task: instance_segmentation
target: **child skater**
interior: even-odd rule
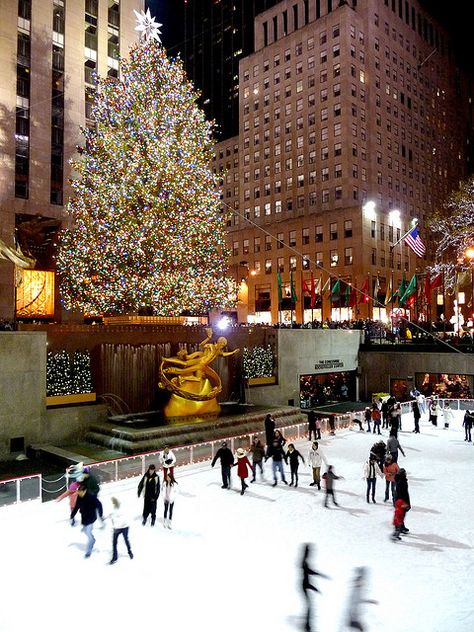
[[[299,462],[298,458],[302,460],[303,464],[305,463],[304,459],[300,452],[296,450],[294,444],[290,443],[288,446],[288,450],[286,454],[285,459],[287,464],[289,460],[291,475],[291,479],[290,486],[298,487],[298,472]]]
[[[403,533],[404,520],[406,512],[408,505],[403,499],[400,498],[395,501],[395,508],[393,522],[394,527],[394,531],[391,537],[393,541],[397,540],[401,540],[400,534]]]
[[[335,500],[334,491],[334,480],[337,480],[343,477],[341,477],[336,475],[332,465],[328,465],[327,472],[324,473],[322,478],[325,480],[326,488],[326,492],[324,506],[326,508],[328,508],[328,497],[331,496],[335,506],[339,506]]]
[[[172,520],[175,499],[178,493],[177,482],[174,477],[172,473],[169,472],[167,475],[163,485],[164,510],[164,514],[163,527],[170,529],[172,528],[171,524]]]
[[[69,484],[68,489],[59,496],[56,500],[58,502],[67,497],[69,498],[70,514],[75,506],[77,498],[77,492],[79,488],[80,484],[78,481],[74,481]],[[71,526],[75,526],[75,518],[70,519]]]
[[[249,476],[249,471],[253,473],[253,470],[250,462],[242,448],[238,448],[236,452],[237,464],[237,474],[241,481],[241,495],[244,495],[245,489],[249,486],[245,483],[245,479]]]

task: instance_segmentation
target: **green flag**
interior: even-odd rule
[[[399,304],[401,304],[401,299],[404,295],[407,287],[407,285],[405,277],[405,273],[404,271],[400,285],[397,291],[398,296],[399,300]]]
[[[348,307],[350,302],[351,289],[351,285],[350,284],[346,284],[345,297],[345,306]]]
[[[337,300],[340,296],[340,279],[337,279],[331,289],[331,300]]]
[[[282,281],[280,271],[277,272],[278,292],[278,302],[279,306],[281,305],[282,301]]]
[[[296,303],[298,299],[294,285],[293,278],[293,273],[291,270],[290,275],[290,285],[291,297],[291,301],[294,303]]]
[[[404,295],[400,294],[400,305],[405,305],[408,298],[417,291],[417,279],[416,274],[414,274],[405,290]]]

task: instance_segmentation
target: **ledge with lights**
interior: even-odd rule
[[[46,402],[47,406],[87,403],[94,402],[97,395],[93,392],[90,355],[89,351],[77,351],[71,354],[64,350],[59,352],[47,352],[47,393]]]
[[[257,386],[276,383],[276,378],[274,375],[274,353],[270,344],[265,347],[261,346],[250,348],[244,348],[243,353],[243,366],[244,378],[249,386]]]

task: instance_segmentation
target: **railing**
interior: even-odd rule
[[[6,506],[30,500],[42,500],[42,474],[34,474],[32,475],[0,481],[0,507]]]

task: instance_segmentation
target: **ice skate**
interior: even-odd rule
[[[172,529],[171,520],[172,519],[168,519],[167,526],[167,528],[171,530]]]

